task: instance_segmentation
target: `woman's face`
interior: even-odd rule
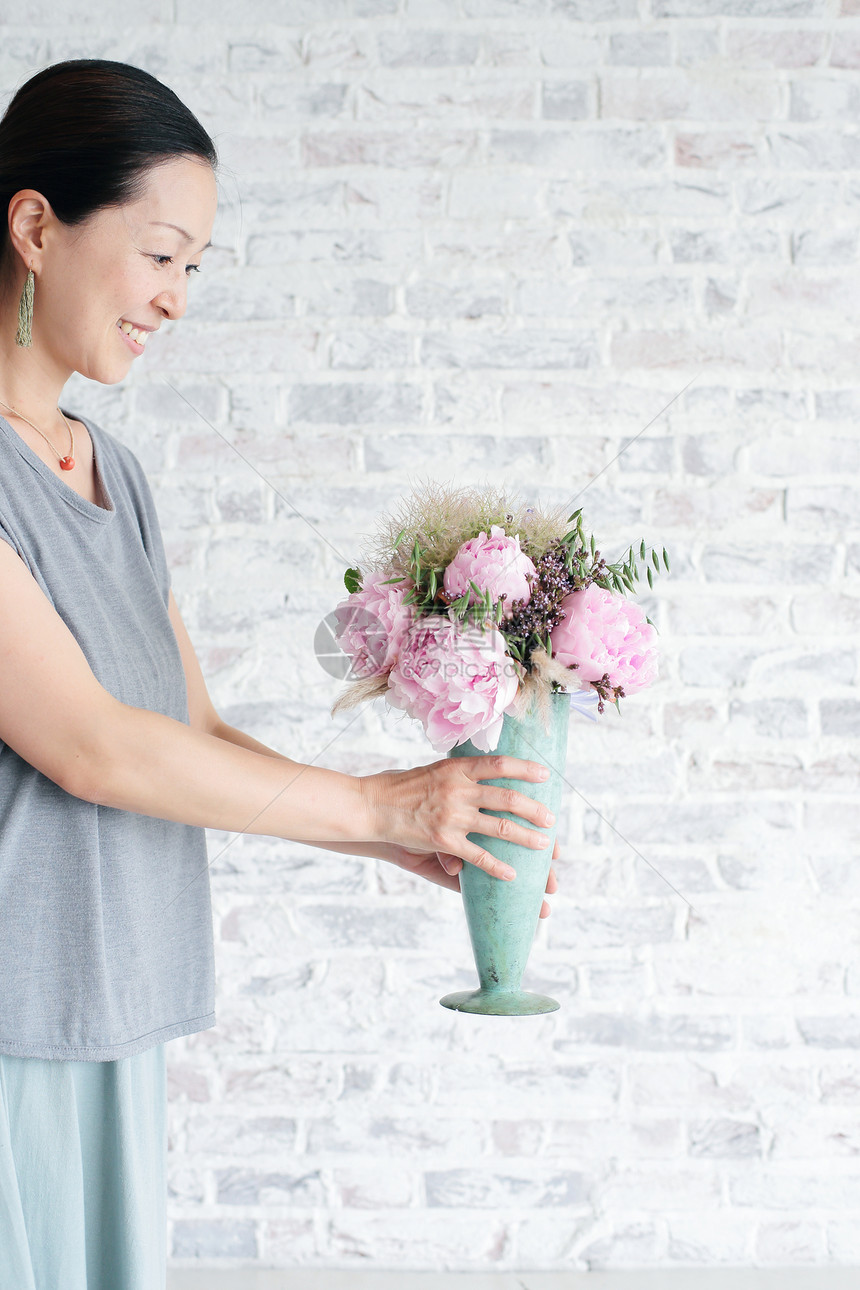
[[[106,385],[121,381],[145,347],[126,334],[130,323],[151,333],[166,319],[180,318],[186,310],[188,284],[211,237],[218,199],[213,169],[206,162],[179,156],[150,169],[142,198],[128,204],[95,212],[82,226],[68,227],[53,218],[43,227],[41,262],[36,271],[33,323],[33,350],[42,365],[73,371]]]

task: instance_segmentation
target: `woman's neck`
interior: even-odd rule
[[[0,314],[0,400],[41,428],[50,430],[59,420],[57,409],[71,371],[62,369],[35,339],[31,347],[18,346],[15,340],[16,322],[14,326],[9,316]]]

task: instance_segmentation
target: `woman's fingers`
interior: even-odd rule
[[[513,789],[496,787],[482,786],[480,796],[481,807],[486,810],[504,811],[543,827],[550,827],[554,821],[554,816],[544,804],[529,798]]]
[[[557,891],[558,887],[557,878],[554,869],[550,866],[546,888],[546,892],[551,895]],[[542,919],[550,916],[551,912],[551,908],[546,900],[543,900],[539,917]]]
[[[492,755],[448,759],[408,771],[386,772],[372,778],[368,790],[370,836],[410,850],[433,854],[436,871],[455,878],[465,862],[473,864],[499,879],[512,880],[516,875],[514,868],[495,857],[481,842],[497,838],[539,853],[551,846],[551,838],[539,830],[552,828],[554,822],[547,807],[512,788],[484,782],[489,779],[539,781],[548,777],[543,765],[512,756]]]
[[[482,782],[491,779],[523,779],[535,782],[546,781],[549,771],[540,763],[502,754],[459,759],[462,769],[481,784],[479,804],[483,811],[502,811],[545,828],[551,827],[555,818],[545,805],[510,787],[493,786]],[[499,837],[536,850],[546,849],[546,838],[514,821],[500,818],[495,826],[487,827],[484,823],[470,831]]]
[[[485,871],[492,876],[507,881],[513,881],[516,877],[516,870],[494,856],[488,851],[466,842],[463,848],[464,857],[466,861]]]
[[[523,779],[535,782],[545,781],[549,776],[548,768],[539,763],[503,754],[492,755],[458,758],[458,763],[465,773],[477,781],[505,778],[512,779]]]
[[[460,858],[449,853],[437,852],[436,854],[440,865],[447,875],[455,876],[462,870],[463,862]],[[553,895],[558,889],[558,883],[554,868],[550,867],[546,888],[546,894]],[[540,918],[545,918],[551,915],[551,907],[545,899],[541,905]]]
[[[463,854],[467,862],[473,864],[494,876],[508,880],[516,878],[516,869],[499,860],[488,851],[477,847],[473,847],[467,842],[463,849]],[[557,877],[551,868],[548,883],[555,884],[551,887],[547,885],[547,890],[550,894],[557,889]],[[524,834],[529,837],[541,837],[523,830]],[[543,838],[544,847],[547,841]],[[514,841],[520,841],[515,836]]]
[[[488,816],[484,813],[478,812],[478,822],[469,832],[480,833],[488,836],[497,837],[536,850],[545,850],[548,845],[548,840],[546,835],[527,828],[505,817]]]

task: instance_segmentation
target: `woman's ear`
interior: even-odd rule
[[[8,220],[10,242],[28,268],[32,265],[37,274],[44,245],[45,232],[55,217],[48,199],[36,190],[23,189],[14,194],[9,203]]]

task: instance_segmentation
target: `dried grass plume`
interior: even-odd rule
[[[393,569],[404,576],[408,571],[408,560],[416,539],[420,540],[424,562],[439,569],[449,564],[462,544],[484,531],[488,536],[493,524],[501,525],[509,535],[519,532],[521,549],[535,562],[567,528],[567,506],[563,504],[548,511],[536,504],[527,504],[494,485],[466,487],[426,479],[419,482],[411,495],[401,500],[399,507],[381,518],[375,534],[365,543],[359,562],[363,572]],[[395,542],[402,530],[403,536],[395,548]]]

